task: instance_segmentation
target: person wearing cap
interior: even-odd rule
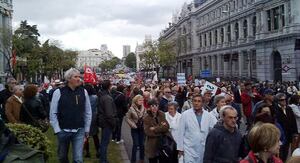
[[[252,117],[251,115],[252,121],[255,116],[256,116],[257,108],[260,108],[262,104],[263,105],[267,105],[271,110],[272,117],[273,116],[275,116],[274,103],[274,91],[272,89],[268,88],[269,89],[265,89],[263,93],[263,100],[255,104],[252,111]]]
[[[193,98],[193,108],[190,109],[182,113],[179,127],[178,136],[177,149],[179,154],[179,158],[183,157],[185,162],[190,163],[188,162],[195,163],[203,163],[203,159],[205,147],[205,143],[208,133],[212,130],[217,121],[218,120],[207,111],[203,107],[203,97],[200,95],[195,95]]]

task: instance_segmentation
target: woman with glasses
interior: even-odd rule
[[[286,139],[286,143],[280,146],[280,157],[284,162],[287,159],[291,143],[296,141],[298,135],[297,126],[294,114],[291,107],[287,105],[287,99],[285,94],[283,93],[279,93],[275,95],[276,102],[275,106],[276,114],[276,118],[278,123],[282,126]]]
[[[163,162],[159,156],[158,154],[159,152],[159,145],[160,137],[165,134],[168,133],[169,127],[169,125],[167,121],[163,112],[158,110],[158,104],[156,100],[152,99],[147,103],[150,107],[150,108],[147,112],[147,114],[144,119],[144,129],[146,137],[145,146],[145,154],[148,159],[149,159],[149,163],[154,163]]]
[[[145,161],[144,160],[144,128],[143,119],[145,115],[145,110],[143,105],[144,101],[144,99],[142,95],[137,95],[133,98],[132,103],[132,104],[129,110],[126,114],[126,121],[130,127],[131,129],[131,133],[133,144],[132,150],[131,163],[135,163],[136,161],[136,157],[137,149],[139,146],[140,155],[139,153],[140,161],[141,162]]]

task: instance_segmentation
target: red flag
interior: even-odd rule
[[[85,65],[84,70],[84,82],[87,83],[96,84],[96,79],[92,70],[90,67]]]

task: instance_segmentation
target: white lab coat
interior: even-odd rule
[[[170,128],[169,126],[169,131],[170,131],[172,136],[177,144],[178,142],[178,137],[179,127],[181,115],[180,113],[176,112],[175,116],[173,117],[167,112],[164,114],[166,115],[166,119],[169,124]]]
[[[210,112],[209,113],[214,116],[218,121],[220,118],[219,111],[218,113],[217,108],[215,108]]]
[[[207,111],[203,109],[203,111],[201,123],[201,130],[198,123],[194,109],[192,108],[182,113],[179,128],[179,136],[178,138],[179,140],[177,144],[177,150],[182,151],[184,151],[184,163],[202,163],[204,154],[206,138],[210,130],[212,130],[214,126],[217,122],[217,119],[208,112]]]

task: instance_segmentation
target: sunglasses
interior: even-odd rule
[[[167,93],[173,93],[171,92],[164,92]]]
[[[279,99],[279,101],[285,101],[287,99]]]

